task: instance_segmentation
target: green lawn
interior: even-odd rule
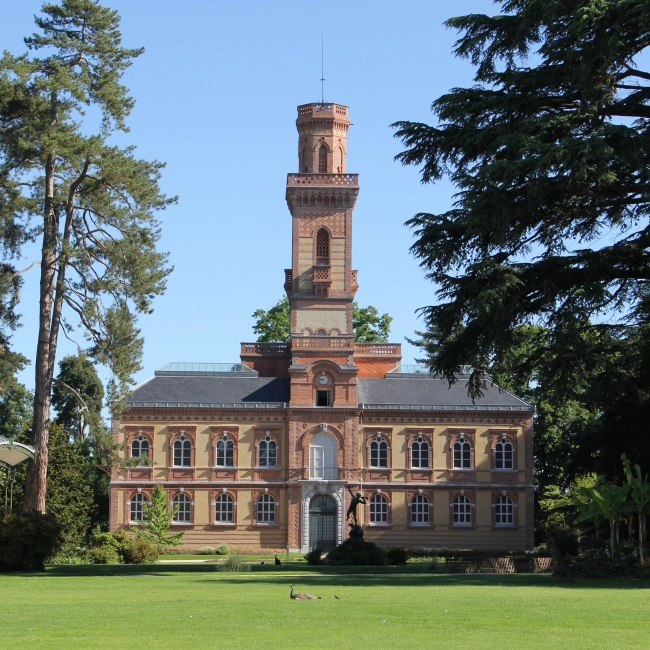
[[[464,576],[388,573],[358,576],[351,575],[291,576],[290,570],[232,574],[191,570],[186,572],[159,571],[158,567],[129,567],[130,573],[119,567],[55,567],[42,575],[0,575],[0,648],[255,648],[400,649],[415,648],[475,649],[508,648],[632,649],[650,647],[650,581],[577,581],[571,585],[549,576],[508,575]],[[323,598],[315,601],[290,601],[289,588],[294,582],[298,592],[310,592]],[[116,573],[120,575],[77,575],[104,571]]]

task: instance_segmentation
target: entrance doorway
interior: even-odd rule
[[[336,529],[337,507],[336,502],[332,496],[325,494],[318,494],[311,498],[309,506],[309,551],[319,548],[325,551],[329,551],[336,547]]]

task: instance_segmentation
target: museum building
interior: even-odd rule
[[[351,306],[358,287],[358,272],[352,268],[352,214],[359,190],[358,175],[346,172],[347,135],[350,124],[348,108],[339,104],[313,103],[297,107],[299,172],[287,176],[286,198],[292,220],[291,268],[285,270],[284,286],[291,308],[291,343],[242,343],[239,363],[169,363],[133,391],[126,408],[113,422],[115,441],[123,444],[126,456],[145,459],[141,465],[114,471],[111,482],[110,530],[137,526],[155,484],[162,484],[177,509],[173,528],[186,531],[182,544],[189,549],[226,543],[233,548],[301,551],[338,545],[349,534],[345,516],[353,490],[367,498],[358,515],[367,540],[386,546],[524,551],[533,549],[533,406],[493,384],[475,402],[468,398],[466,373],[452,387],[420,366],[401,365],[401,344],[354,342]]]

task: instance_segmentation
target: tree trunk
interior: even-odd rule
[[[639,529],[638,533],[639,543],[639,559],[642,564],[645,560],[645,515],[640,512],[638,513],[639,523]]]
[[[51,321],[55,282],[59,218],[54,203],[54,186],[55,156],[51,153],[47,158],[45,174],[45,206],[40,288],[38,341],[35,368],[35,388],[34,417],[31,442],[37,452],[34,460],[28,463],[24,504],[26,509],[45,513],[45,502],[48,456],[51,390],[53,367],[51,355]]]
[[[612,560],[614,559],[615,537],[615,520],[611,520],[609,521],[610,527],[610,548],[611,554],[610,556]]]
[[[617,556],[620,552],[620,522],[617,518],[615,525],[616,539],[616,544]]]

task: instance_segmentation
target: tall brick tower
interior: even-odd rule
[[[352,215],[359,189],[358,174],[346,174],[347,136],[350,123],[347,106],[325,103],[299,105],[297,116],[299,172],[288,174],[286,198],[292,217],[292,268],[285,270],[285,288],[291,304],[291,336],[292,366],[306,365],[318,358],[326,358],[342,366],[353,366],[354,343],[352,325],[352,304],[357,288],[357,271],[352,270]]]

